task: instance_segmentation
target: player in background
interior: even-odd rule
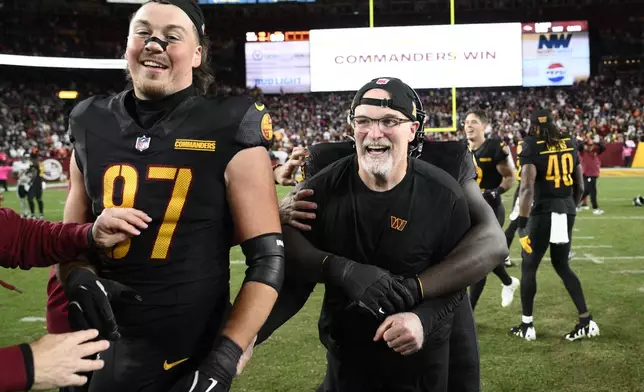
[[[271,119],[264,106],[247,97],[208,98],[204,96],[213,79],[208,64],[204,17],[198,5],[190,0],[152,0],[139,7],[130,21],[125,59],[133,87],[112,96],[94,96],[78,104],[70,114],[69,128],[75,146],[70,166],[71,185],[64,213],[65,222],[89,222],[106,207],[130,207],[144,210],[152,219],[145,233],[102,254],[59,266],[59,277],[69,301],[70,322],[74,329],[96,328],[113,343],[101,356],[106,366],[91,376],[90,392],[217,392],[229,390],[244,349],[249,347],[271,310],[283,280],[283,246],[275,185],[267,148],[272,136]],[[232,306],[230,302],[230,247],[239,240],[247,262],[246,278]]]
[[[509,330],[514,335],[527,340],[536,340],[536,332],[533,321],[533,308],[536,291],[536,272],[546,251],[550,246],[550,257],[553,266],[563,282],[575,305],[579,314],[579,321],[571,332],[565,335],[565,339],[572,341],[599,335],[599,328],[588,311],[580,282],[576,275],[570,268],[568,260],[577,205],[583,193],[583,183],[582,172],[575,146],[571,139],[561,135],[547,110],[539,110],[533,113],[531,120],[531,129],[518,151],[522,166],[520,198],[520,215],[518,219],[519,237],[523,250],[522,257],[521,297],[523,314],[521,324]]]
[[[508,147],[498,138],[485,138],[485,129],[488,124],[487,115],[482,111],[472,111],[465,118],[465,131],[469,146],[475,158],[477,165],[477,181],[485,199],[493,210],[501,227],[503,227],[505,216],[505,210],[500,196],[512,187],[516,173]],[[510,276],[505,269],[504,260],[499,260],[499,265],[492,271],[498,276],[502,283],[502,306],[507,307],[513,302],[514,294],[520,283],[519,279]],[[470,287],[470,298],[473,310],[474,309],[486,284],[486,277]]]
[[[29,169],[28,168],[30,180],[29,188],[27,192],[27,198],[31,215],[32,217],[36,217],[35,210],[34,199],[37,199],[39,214],[38,219],[44,219],[44,204],[42,198],[42,194],[44,186],[42,175],[42,170],[38,156],[39,151],[35,147],[31,152],[30,157],[31,159]]]
[[[31,181],[29,169],[30,165],[26,152],[20,159],[13,162],[12,168],[13,174],[17,181],[16,189],[18,198],[20,200],[21,212],[21,217],[28,217],[30,216],[27,209],[27,198],[29,187]]]
[[[519,199],[521,176],[520,178],[521,170],[520,160],[518,156],[518,151],[520,151],[522,141],[519,141],[517,148],[516,168],[516,172],[517,186],[513,198],[513,202],[512,204],[513,208],[509,216],[510,222],[508,226],[505,231],[506,241],[509,250],[512,243],[516,232],[518,227],[517,219],[519,215]],[[505,267],[510,267],[514,266],[509,255],[505,260]]]

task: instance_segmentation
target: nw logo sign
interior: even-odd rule
[[[391,216],[390,221],[391,219],[391,228],[399,231],[403,231],[407,224],[407,221],[397,217]]]

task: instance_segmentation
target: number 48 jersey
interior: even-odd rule
[[[517,154],[523,168],[529,164],[535,165],[536,169],[534,205],[532,211],[533,215],[552,212],[576,215],[576,210],[572,196],[573,174],[574,168],[580,163],[574,143],[570,138],[563,138],[554,146],[547,145],[546,141],[532,136],[526,136],[517,148]]]

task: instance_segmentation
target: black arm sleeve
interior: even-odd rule
[[[259,331],[256,345],[260,344],[266,340],[280,327],[293,317],[304,305],[315,287],[315,283],[300,282],[295,279],[289,279],[288,273],[280,291],[279,296],[269,316]]]
[[[411,311],[419,317],[423,328],[425,339],[435,336],[438,341],[442,338],[440,331],[443,326],[450,322],[454,317],[454,311],[461,301],[465,296],[466,290],[464,289],[459,291],[435,298],[425,300]]]
[[[299,230],[287,225],[283,225],[282,229],[285,247],[286,265],[286,276],[297,281],[312,283],[314,284],[323,282],[322,277],[322,264],[325,258],[331,254],[317,249]]]

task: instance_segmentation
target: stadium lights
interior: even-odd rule
[[[61,99],[68,99],[72,100],[77,98],[79,94],[77,91],[71,90],[72,91],[66,90],[62,90],[58,92],[58,97]]]
[[[0,65],[8,65],[34,67],[61,68],[88,69],[126,69],[126,59],[102,59],[80,58],[58,57],[46,57],[36,56],[16,55],[0,54]]]

